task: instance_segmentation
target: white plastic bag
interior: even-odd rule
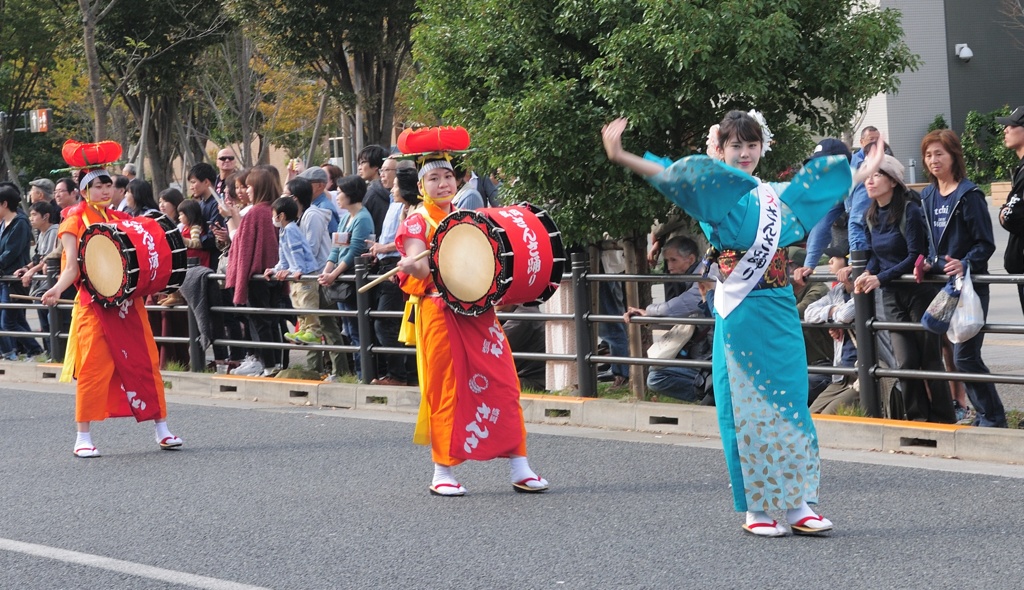
[[[964,276],[959,301],[950,321],[950,325],[947,335],[952,343],[963,343],[977,335],[985,324],[985,319],[980,299],[973,288],[969,266],[965,266]]]

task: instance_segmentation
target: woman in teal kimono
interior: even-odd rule
[[[725,281],[716,285],[713,361],[714,392],[723,446],[732,487],[735,510],[747,512],[743,529],[758,536],[782,536],[789,531],[768,515],[768,510],[786,510],[786,518],[794,534],[819,534],[832,529],[832,523],[809,508],[818,501],[819,469],[818,441],[807,403],[807,373],[805,347],[794,295],[786,273],[785,247],[804,240],[808,231],[836,203],[842,200],[853,186],[850,167],[844,157],[813,158],[789,183],[764,183],[751,175],[768,147],[763,139],[771,137],[757,112],[732,111],[710,132],[708,156],[690,156],[675,162],[648,154],[642,158],[622,149],[621,137],[628,121],[619,118],[603,128],[603,140],[609,159],[643,176],[666,197],[698,221],[712,246],[720,252],[719,267]],[[857,177],[877,170],[878,162],[865,162]]]

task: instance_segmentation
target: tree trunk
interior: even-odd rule
[[[145,179],[146,177],[144,169],[145,157],[147,146],[149,140],[148,135],[148,131],[151,114],[151,106],[148,99],[145,99],[144,105],[139,144],[136,165],[138,178]]]
[[[323,121],[329,96],[327,88],[322,95],[316,119],[314,125],[310,146],[305,164],[307,168],[314,165],[313,160],[315,153],[315,149],[319,141],[319,136]]]
[[[95,35],[96,31],[96,14],[89,0],[77,0],[82,12],[83,34],[83,40],[89,83],[89,92],[94,111],[94,141],[103,141],[107,135],[106,123],[107,109],[101,83],[100,67],[96,47]]]

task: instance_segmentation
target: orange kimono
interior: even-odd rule
[[[76,395],[76,422],[100,421],[110,417],[127,417],[133,415],[122,380],[117,375],[111,351],[101,327],[100,318],[92,303],[92,299],[82,286],[79,276],[78,293],[72,313],[72,321],[61,381],[70,382],[73,376],[77,380]],[[127,313],[138,315],[142,328],[142,334],[128,334],[126,328],[124,336],[143,343],[152,366],[153,384],[156,390],[159,409],[158,420],[167,417],[163,382],[160,374],[159,357],[142,298],[137,296],[127,308]],[[111,221],[125,216],[103,209],[97,209],[82,203],[72,208],[58,230],[58,240],[66,233],[74,235],[77,242],[90,224]]]
[[[446,325],[446,304],[438,295],[431,277],[421,280],[405,276],[401,286],[410,297],[405,318],[413,314],[417,365],[420,378],[421,400],[414,438],[416,444],[431,444],[433,461],[439,465],[454,466],[464,461],[452,456],[451,450],[457,394],[456,371],[454,366],[451,345],[453,336]],[[395,243],[404,256],[403,239],[412,237],[421,240],[428,244],[445,212],[426,204],[409,215],[399,230]],[[522,434],[520,443],[510,454],[518,456],[526,456],[526,428],[520,411],[519,424]],[[518,389],[518,378],[514,370],[506,377],[515,382]]]

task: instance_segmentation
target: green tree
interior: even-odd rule
[[[948,129],[948,125],[943,115],[939,113],[933,120],[933,122],[929,126],[927,130],[929,132],[944,129]]]
[[[157,189],[166,188],[171,177],[170,164],[176,155],[182,155],[188,163],[204,155],[205,139],[215,118],[197,103],[203,102],[194,92],[202,76],[197,63],[206,48],[221,41],[230,24],[217,0],[166,0],[159,2],[132,3],[118,2],[105,14],[96,31],[97,49],[109,85],[126,104],[146,138],[143,146],[148,156],[151,179]]]
[[[357,135],[357,142],[389,144],[393,125],[395,95],[402,65],[410,52],[410,34],[415,8],[415,0],[309,0],[301,2],[283,3],[276,0],[225,0],[225,4],[256,37],[262,49],[280,64],[298,64],[308,68],[327,83],[328,90],[336,97],[350,115],[353,128],[362,130]]]
[[[917,60],[903,43],[898,11],[877,9],[857,0],[725,0],[720,2],[661,0],[421,0],[421,22],[414,31],[414,58],[420,68],[415,95],[423,97],[422,120],[434,113],[446,122],[468,126],[478,150],[475,165],[496,168],[517,179],[512,195],[548,206],[571,241],[592,242],[604,231],[621,236],[640,234],[667,208],[665,201],[619,167],[608,165],[598,138],[601,125],[619,114],[631,118],[626,147],[674,156],[703,152],[708,127],[731,108],[761,110],[776,133],[776,143],[758,171],[769,180],[804,157],[810,145],[808,133],[834,134],[843,130],[871,95],[897,90],[899,73],[917,66]]]
[[[1008,116],[1012,110],[1009,106],[1005,106],[988,113],[981,113],[971,110],[966,117],[961,142],[964,155],[968,178],[977,183],[985,183],[1009,179],[1019,159],[1014,152],[1006,147],[1003,141],[1003,126],[995,121],[996,116]]]
[[[12,151],[17,135],[26,136],[27,132],[14,130],[26,126],[27,118],[23,115],[26,110],[44,106],[41,102],[41,85],[55,64],[56,49],[62,36],[61,19],[57,3],[26,0],[0,0],[0,114],[0,174],[0,180],[18,180]]]

